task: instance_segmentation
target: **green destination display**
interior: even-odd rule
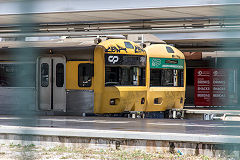
[[[165,58],[150,58],[150,68],[163,68],[178,69],[184,69],[184,61],[183,59],[179,59]]]

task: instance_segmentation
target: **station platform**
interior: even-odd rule
[[[223,146],[235,152],[239,152],[240,141],[239,122],[225,121],[208,121],[190,120],[156,119],[135,119],[125,118],[103,117],[84,117],[62,116],[46,116],[28,117],[6,116],[0,116],[0,143],[28,144],[43,145],[47,147],[58,145],[63,145],[91,147],[109,147],[117,149],[142,149],[150,151],[176,151],[180,150],[188,154],[201,154],[212,156],[221,155],[223,150]]]
[[[215,107],[185,107],[183,110],[185,114],[184,116],[185,116],[184,118],[188,119],[205,120],[215,120],[232,121],[240,121],[240,112],[239,107],[231,107],[233,108],[227,107],[217,107],[219,108]]]

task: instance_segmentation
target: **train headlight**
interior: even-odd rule
[[[110,105],[116,105],[116,100],[114,99],[110,99]]]
[[[145,102],[145,98],[142,98],[141,100],[141,104],[144,104]]]
[[[154,104],[158,104],[161,105],[163,101],[162,97],[157,97],[159,98],[154,98]]]
[[[181,103],[183,103],[183,97],[181,97],[180,102]]]
[[[159,99],[158,98],[154,98],[154,104],[159,104]]]

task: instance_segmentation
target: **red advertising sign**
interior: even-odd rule
[[[211,75],[211,69],[195,69],[194,76],[195,93],[195,97],[194,101],[195,105],[200,106],[210,106],[212,101],[211,100],[211,94],[212,96],[211,89],[212,84]]]
[[[212,69],[212,105],[217,106],[221,106],[226,104],[228,100],[227,97],[228,96],[227,91],[228,91],[227,86],[228,82],[227,81],[227,70],[219,69]]]
[[[234,70],[214,69],[195,69],[194,76],[195,95],[195,99],[194,102],[196,106],[220,106],[227,105],[233,102],[233,98],[235,98],[231,96],[237,93],[232,93],[231,89],[228,89],[230,86],[230,88],[234,87],[234,82],[228,82],[230,78],[231,80],[233,75],[229,73],[234,73]]]

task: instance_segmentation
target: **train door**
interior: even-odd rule
[[[42,56],[44,57],[39,57],[37,61],[37,105],[39,110],[51,111],[62,111],[66,112],[66,73],[66,60],[64,56]]]

